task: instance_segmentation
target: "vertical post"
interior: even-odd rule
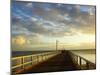
[[[39,59],[37,55],[37,64],[39,61]]]
[[[38,62],[40,62],[40,54],[38,57]]]
[[[79,56],[77,56],[77,66],[79,69]]]
[[[47,53],[44,57],[44,61],[46,58]]]
[[[56,40],[56,52],[58,49],[58,40]]]
[[[24,69],[24,57],[22,57],[22,64],[21,62],[22,66],[22,69]]]
[[[89,64],[86,60],[86,69],[89,69]]]
[[[41,55],[42,57],[42,62],[43,60],[43,55]]]
[[[76,64],[78,64],[78,56],[76,56]]]
[[[33,66],[33,56],[31,56],[31,61]]]
[[[81,63],[82,65],[81,58],[81,57],[79,57],[80,59],[79,60],[80,68],[81,70]]]

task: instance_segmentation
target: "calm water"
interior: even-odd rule
[[[12,57],[22,56],[35,54],[43,53],[48,52],[53,52],[51,51],[12,51]]]
[[[72,53],[73,51],[73,53],[82,57],[94,63],[95,63],[96,56],[95,58],[96,54],[95,50],[71,50]],[[36,54],[47,52],[54,52],[52,51],[13,51],[12,53],[12,57],[23,56],[27,55]]]
[[[84,58],[90,61],[91,62],[96,63],[95,59],[96,61],[96,51],[94,50],[75,50],[71,51],[71,52]]]

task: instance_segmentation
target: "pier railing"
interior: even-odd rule
[[[14,57],[12,59],[12,68],[11,68],[13,73],[17,73],[23,70],[28,69],[28,68],[40,63],[47,60],[48,59],[53,57],[61,53],[60,51],[55,51],[57,52],[49,52],[38,54],[28,55],[24,56]]]
[[[83,70],[87,69],[87,70],[91,69],[95,69],[96,68],[96,64],[90,61],[83,57],[73,53],[74,52],[69,52],[69,54],[70,54],[72,59],[75,65],[76,63],[77,67],[77,68],[81,70],[82,69]]]

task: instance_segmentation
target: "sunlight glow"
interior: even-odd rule
[[[26,43],[26,39],[24,37],[20,36],[19,36],[15,39],[15,43],[20,46],[24,45]]]

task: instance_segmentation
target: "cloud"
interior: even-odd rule
[[[95,49],[95,42],[90,42],[88,43],[80,43],[80,47],[83,48],[91,49]]]
[[[26,7],[31,8],[33,7],[33,4],[32,3],[28,3],[27,2]]]
[[[13,2],[12,11],[12,37],[15,38],[18,36],[26,37],[25,38],[27,41],[27,43],[25,44],[29,45],[25,47],[28,47],[30,44],[30,46],[35,45],[44,44],[43,37],[60,38],[68,36],[73,37],[74,35],[78,35],[78,33],[89,35],[95,35],[95,7],[93,6],[84,5],[80,5],[62,4],[45,3],[41,3],[23,2],[15,2],[15,5]]]
[[[81,11],[81,7],[83,6],[77,5],[71,5],[73,6],[67,5],[69,7],[66,7],[66,5],[61,5],[58,7],[57,7],[53,5],[48,4],[49,6],[48,8],[50,9],[49,11],[45,10],[45,4],[34,3],[33,6],[34,4],[34,8],[32,8],[33,11],[31,12],[37,16],[31,16],[27,14],[22,11],[23,10],[18,10],[19,13],[22,13],[23,12],[23,17],[24,16],[23,19],[17,18],[13,19],[14,21],[18,23],[19,21],[19,25],[20,25],[25,28],[30,32],[38,33],[43,35],[58,36],[56,37],[60,36],[64,36],[68,34],[68,35],[71,34],[71,35],[75,33],[77,32],[72,33],[72,32],[73,31],[69,30],[73,28],[83,33],[90,33],[90,34],[94,32],[96,30],[94,29],[95,23],[95,13],[92,13],[92,15],[90,15],[90,14],[87,9],[87,12],[85,12]],[[26,3],[26,5],[32,5],[32,3]],[[91,13],[92,12],[94,12],[93,11],[93,7],[92,7],[88,9],[92,9]],[[27,17],[27,19],[25,18],[24,17]],[[70,6],[70,10],[69,8]]]

